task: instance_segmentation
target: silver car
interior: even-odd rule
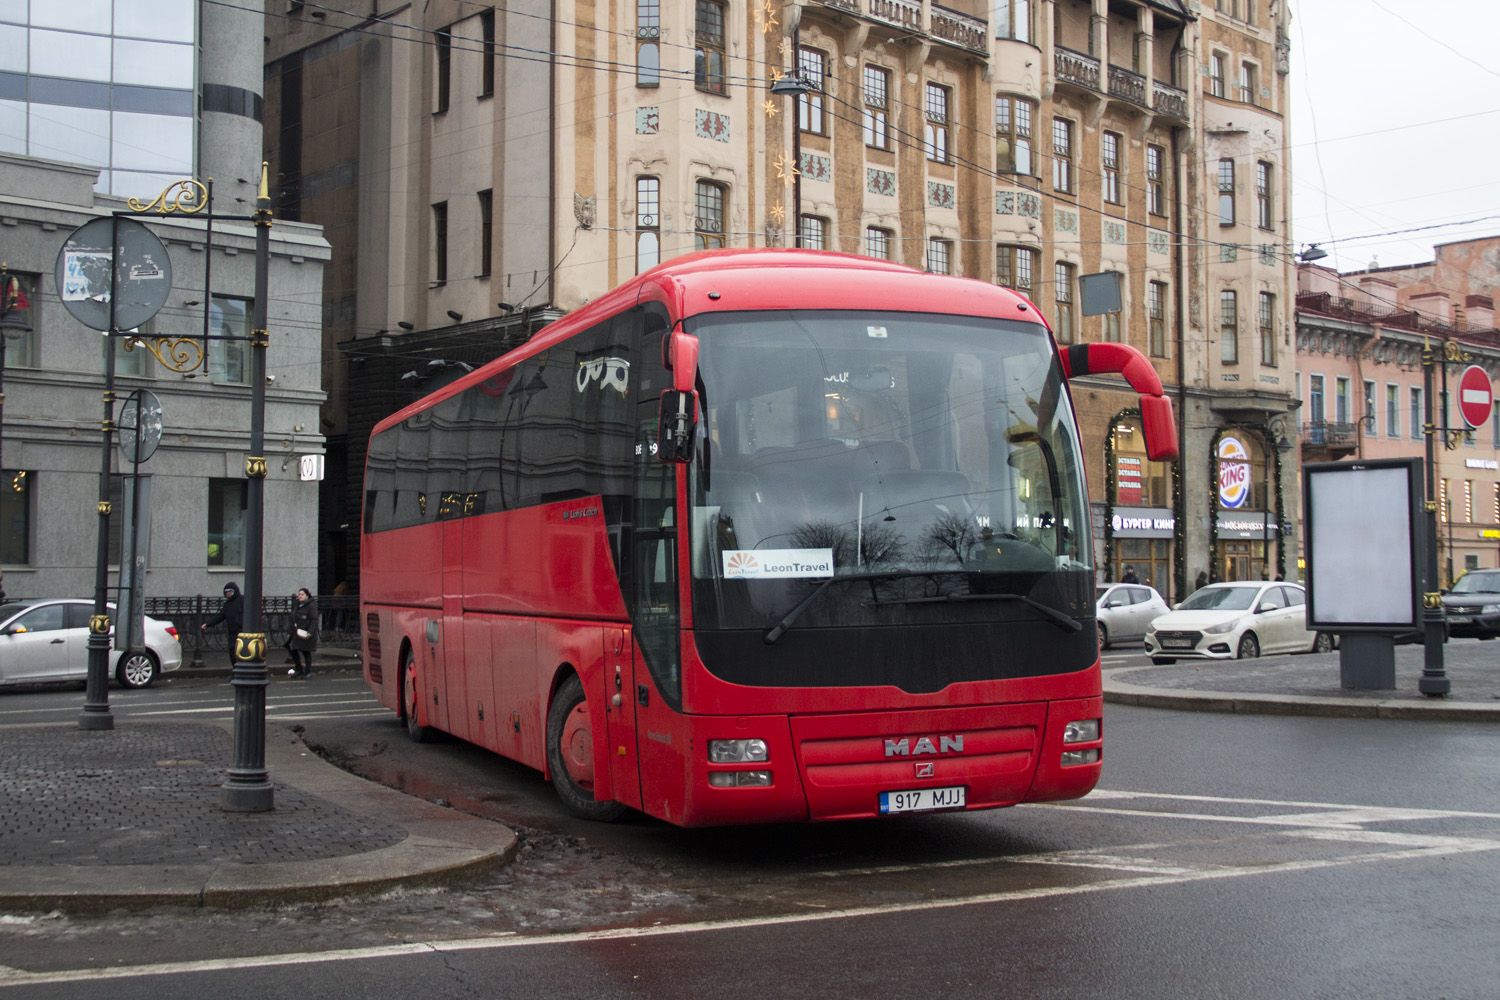
[[[1142,640],[1151,621],[1170,610],[1163,598],[1154,588],[1146,585],[1117,583],[1098,585],[1096,589],[1096,612],[1099,646],[1101,651],[1115,643]]]
[[[0,686],[65,681],[87,680],[89,621],[94,609],[91,601],[58,599],[22,601],[0,605]],[[181,647],[173,624],[145,617],[144,650],[136,653],[109,651],[113,675],[124,688],[148,687],[162,672],[177,670],[181,664]],[[114,610],[110,608],[112,635]]]

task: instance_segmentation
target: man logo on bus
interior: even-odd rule
[[[1251,469],[1249,453],[1240,440],[1227,436],[1221,439],[1218,449],[1219,463],[1219,486],[1221,507],[1234,509],[1244,507],[1248,500],[1251,488]]]
[[[748,552],[736,552],[728,558],[726,565],[726,576],[731,579],[749,577],[756,575],[759,569],[758,560]]]

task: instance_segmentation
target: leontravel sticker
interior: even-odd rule
[[[834,575],[833,549],[731,550],[722,552],[724,576],[729,579],[827,578]]]

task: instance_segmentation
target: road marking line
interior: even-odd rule
[[[1431,859],[1500,848],[1500,843],[1482,842],[1462,848],[1425,848],[1396,850],[1332,859],[1312,859],[1236,869],[1219,868],[1180,874],[1140,875],[1085,885],[1023,889],[941,900],[927,900],[772,916],[645,927],[619,928],[524,937],[512,935],[267,956],[204,960],[101,969],[84,969],[34,973],[0,966],[0,987],[114,980],[194,973],[211,973],[323,963],[358,961],[415,955],[559,945],[662,937],[753,928],[804,924],[1090,894],[1137,888],[1151,888],[1241,877],[1302,872],[1380,862]]]
[[[1128,799],[1151,798],[1181,801],[1243,805],[1266,805],[1320,810],[1379,810],[1393,814],[1401,813],[1410,818],[1446,818],[1459,817],[1500,819],[1500,813],[1450,810],[1414,809],[1310,801],[1228,797],[1106,789],[1096,788],[1085,798],[1074,803],[1059,802],[1027,804],[1027,808],[1087,808],[1090,801],[1098,799]]]

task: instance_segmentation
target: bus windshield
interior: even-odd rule
[[[800,603],[795,628],[1001,619],[1044,612],[1070,626],[1093,607],[1088,505],[1071,406],[1046,328],[1035,323],[925,313],[873,313],[850,310],[714,314],[687,321],[684,329],[698,337],[702,406],[698,454],[689,468],[692,503],[690,534],[695,629],[767,629]]]

